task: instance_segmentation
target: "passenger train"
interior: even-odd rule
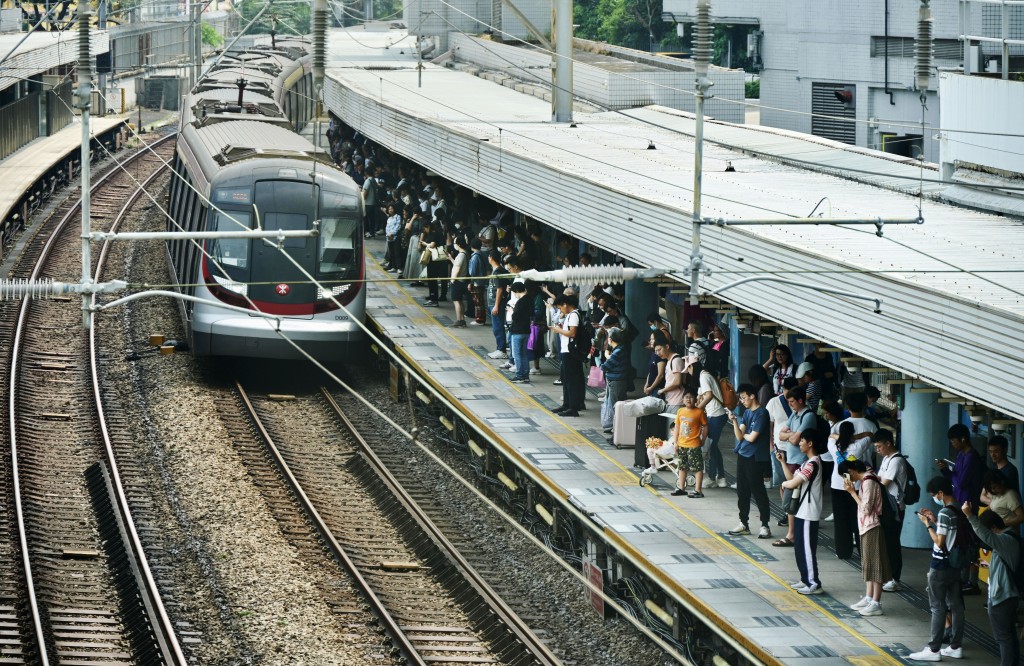
[[[178,292],[199,298],[201,302],[179,301],[193,353],[203,356],[235,356],[284,359],[302,356],[275,331],[279,321],[217,307],[221,303],[279,316],[281,332],[321,361],[344,360],[363,336],[355,318],[362,319],[365,306],[362,218],[363,207],[359,188],[346,174],[335,168],[328,155],[298,133],[315,114],[309,51],[303,41],[279,41],[274,45],[227,53],[183,100],[169,196],[169,231],[309,229],[318,222],[318,237],[285,239],[281,245],[261,239],[203,240],[204,254],[193,240],[176,240],[166,243],[167,257]],[[324,286],[313,285],[289,257]],[[342,310],[330,300],[332,296],[346,307]]]

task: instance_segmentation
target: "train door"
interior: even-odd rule
[[[316,272],[316,238],[290,238],[280,245],[257,240],[252,242],[252,263],[250,295],[253,301],[266,305],[265,311],[280,314],[312,317],[317,290],[308,276]],[[316,214],[315,206],[319,198],[319,188],[311,184],[292,181],[258,181],[255,186],[255,202],[254,211],[263,230],[308,230]]]

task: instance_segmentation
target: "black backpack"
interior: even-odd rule
[[[883,528],[888,529],[895,527],[898,522],[898,506],[895,499],[877,476],[871,473],[867,478],[871,478],[881,486],[881,492],[882,496],[880,521]]]
[[[595,330],[593,324],[588,317],[586,317],[578,310],[574,310],[577,314],[580,323],[577,327],[575,337],[571,338],[569,342],[569,353],[576,359],[582,361],[586,359],[590,353],[595,335]]]
[[[952,568],[960,569],[968,565],[972,559],[972,545],[975,541],[973,529],[962,510],[955,503],[943,507],[950,510],[955,515],[956,533],[952,544],[945,545],[949,564]]]
[[[904,505],[909,506],[918,503],[921,498],[921,489],[916,472],[906,456],[900,453],[896,453],[895,455],[905,459],[907,470],[905,487],[902,489]]]

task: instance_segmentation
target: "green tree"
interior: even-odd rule
[[[288,35],[299,34],[307,34],[310,29],[310,19],[311,3],[289,1],[277,2],[269,0],[269,8],[248,31],[249,34],[268,34],[273,30],[278,34]],[[263,8],[265,3],[255,0],[246,0],[236,6],[246,24],[254,18]]]
[[[220,47],[223,43],[223,38],[212,25],[203,22],[202,27],[202,43],[215,48]]]

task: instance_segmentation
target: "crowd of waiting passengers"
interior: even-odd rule
[[[703,499],[705,489],[736,489],[740,522],[729,533],[734,536],[752,535],[749,518],[752,501],[759,511],[757,538],[771,540],[775,548],[792,548],[800,578],[791,585],[801,595],[820,595],[824,588],[816,561],[820,523],[832,522],[836,556],[847,560],[858,550],[866,590],[851,608],[866,617],[882,615],[881,593],[900,591],[903,563],[900,539],[908,508],[925,499],[913,516],[934,542],[926,580],[931,614],[930,641],[909,660],[928,661],[963,657],[964,595],[978,593],[979,548],[990,549],[987,607],[1003,666],[1018,665],[1017,611],[1024,578],[1019,526],[1024,522],[1018,472],[1007,459],[1008,440],[998,435],[987,441],[988,464],[973,447],[969,427],[957,423],[947,433],[956,459],[915,467],[898,451],[896,415],[883,408],[880,394],[854,362],[836,364],[833,354],[817,348],[799,362],[785,344],[776,345],[765,364],[753,366],[735,390],[728,381],[729,341],[721,326],[698,309],[686,310],[686,334],[677,337],[658,312],[636,325],[626,317],[623,292],[609,286],[541,284],[515,277],[520,271],[590,264],[594,259],[566,234],[550,245],[543,243],[540,224],[517,225],[509,209],[457,186],[385,150],[333,118],[328,132],[333,160],[363,188],[366,238],[386,237],[385,269],[425,290],[424,307],[453,303],[453,328],[490,325],[495,345],[489,356],[512,374],[511,382],[528,384],[542,374],[542,358],[557,360],[563,398],[555,413],[571,419],[586,409],[586,385],[602,387],[601,423],[607,436],[615,432],[615,406],[630,394],[659,397],[676,416],[669,439],[652,441],[646,474],[658,473],[657,461],[672,457],[679,478],[672,496]],[[728,428],[736,457],[735,483],[728,483],[719,441]],[[773,539],[768,492],[777,491],[788,516],[776,522],[786,535]],[[647,367],[637,373],[630,362],[634,345],[643,345],[651,352]],[[934,477],[919,486],[916,473]],[[825,516],[826,491],[830,496],[831,515]]]

